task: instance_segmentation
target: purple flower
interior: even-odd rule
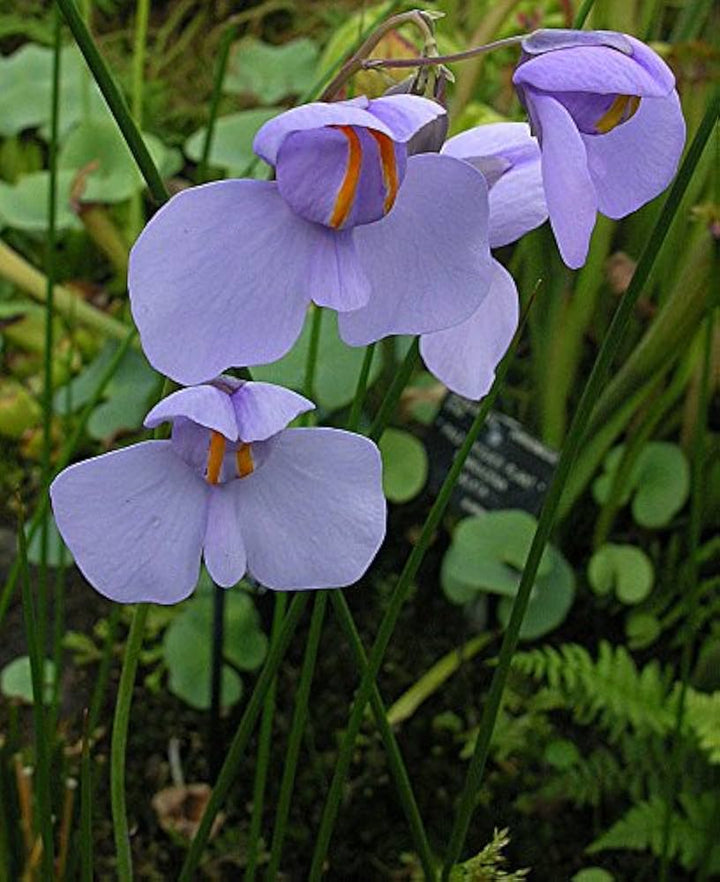
[[[623,218],[664,191],[674,174],[685,141],[685,127],[672,71],[651,49],[631,36],[613,32],[536,31],[523,41],[524,55],[512,78],[526,107],[542,150],[542,172],[550,220],[564,262],[574,269],[584,264],[597,211],[613,219]]]
[[[171,440],[146,441],[74,465],[63,471],[51,485],[50,493],[58,529],[88,581],[103,595],[121,603],[148,602],[171,604],[186,598],[197,584],[201,555],[213,580],[224,588],[234,585],[247,572],[270,589],[289,590],[343,586],[356,582],[368,567],[384,539],[386,512],[381,480],[381,460],[376,446],[364,437],[331,428],[286,429],[288,422],[314,406],[304,398],[278,386],[223,377],[211,384],[182,389],[162,400],[145,418],[148,428],[169,420],[173,424]]]
[[[545,221],[547,214],[540,165],[540,149],[525,123],[500,123],[479,126],[451,138],[443,147],[443,153],[467,161],[484,173],[489,185],[490,224],[489,237],[491,247],[499,247],[510,243]],[[492,259],[493,275],[489,293],[475,313],[455,327],[422,336],[420,342],[421,355],[430,371],[453,391],[471,399],[480,399],[489,391],[494,379],[496,366],[508,348],[518,324],[518,294],[512,277],[500,263]]]
[[[146,354],[154,367],[185,385],[205,381],[230,366],[270,363],[287,352],[298,337],[309,301],[339,311],[341,336],[351,345],[363,345],[390,334],[427,332],[455,325],[474,312],[487,291],[490,282],[487,191],[484,179],[465,162],[436,154],[408,155],[407,145],[413,135],[445,112],[435,102],[415,96],[397,95],[371,100],[364,98],[330,104],[310,104],[285,112],[262,126],[255,139],[255,152],[275,168],[276,181],[228,180],[189,189],[172,198],[147,225],[131,252],[129,283],[132,308]]]

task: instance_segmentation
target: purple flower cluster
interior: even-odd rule
[[[117,601],[175,603],[193,591],[202,557],[218,585],[232,586],[247,572],[270,589],[289,590],[350,585],[366,571],[385,535],[385,510],[378,450],[368,439],[335,429],[289,429],[287,424],[313,405],[297,394],[265,383],[242,382],[222,373],[234,367],[269,363],[283,356],[298,339],[309,303],[337,311],[342,340],[355,347],[395,334],[418,334],[424,363],[450,389],[475,400],[486,394],[518,324],[518,295],[512,277],[489,251],[513,242],[549,218],[564,261],[572,268],[584,263],[597,212],[619,219],[659,194],[669,183],[683,148],[685,131],[672,73],[656,54],[634,38],[611,32],[539,31],[525,39],[514,81],[531,122],[484,125],[437,144],[437,133],[446,131],[444,109],[432,100],[410,95],[310,104],[285,112],[264,125],[255,138],[254,151],[276,171],[274,181],[227,180],[192,188],[172,198],[150,221],[132,249],[129,272],[131,306],[145,352],[156,369],[186,386],[150,410],[145,425],[172,422],[171,440],[145,442],[69,467],[52,484],[51,494],[57,525],[87,578],[100,592]]]

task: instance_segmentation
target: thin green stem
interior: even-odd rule
[[[44,879],[53,879],[54,869],[54,849],[52,825],[52,810],[50,790],[50,762],[44,702],[45,698],[45,663],[44,648],[40,643],[34,602],[30,585],[25,529],[21,514],[18,532],[19,551],[22,573],[22,603],[26,637],[30,662],[33,693],[33,712],[35,743],[36,771],[36,815],[41,834],[43,847],[41,856]]]
[[[68,464],[79,444],[90,416],[121,361],[135,337],[136,331],[132,329],[114,355],[95,388],[92,397],[83,410],[73,433],[62,449],[53,471],[55,475]],[[20,572],[21,562],[17,557],[13,563],[0,596],[0,625],[6,613]],[[43,486],[38,505],[30,521],[27,536],[28,544],[32,541],[38,530],[49,505],[48,486]]]
[[[116,702],[111,741],[110,782],[113,829],[117,861],[117,874],[120,882],[131,882],[133,877],[131,847],[126,804],[125,781],[125,765],[130,711],[133,689],[146,620],[150,608],[150,604],[137,604],[134,609],[133,618],[126,644],[125,653]]]
[[[378,630],[349,718],[346,733],[340,748],[334,774],[324,808],[310,870],[309,882],[316,882],[320,879],[335,820],[339,807],[353,752],[365,709],[370,697],[398,617],[433,536],[447,507],[463,466],[475,442],[496,399],[507,371],[519,337],[519,330],[508,353],[498,369],[495,382],[492,389],[481,405],[460,449],[457,454],[424,524],[419,537],[402,571]]]
[[[322,324],[323,312],[322,308],[314,305],[312,309],[311,331],[309,344],[306,359],[303,387],[303,394],[308,398],[312,400],[314,396],[314,389],[320,338]]]
[[[225,610],[226,590],[217,585],[213,585],[213,615],[211,629],[211,665],[210,688],[210,711],[208,725],[208,737],[210,780],[214,781],[221,765],[224,748],[224,736],[221,717],[223,659],[225,635]]]
[[[646,283],[683,195],[714,126],[720,106],[720,88],[709,103],[706,114],[690,147],[640,259],[628,289],[615,314],[583,392],[561,453],[553,480],[547,493],[507,627],[481,721],[474,754],[467,775],[443,868],[443,880],[447,880],[462,851],[490,747],[490,742],[520,630],[541,557],[553,526],[562,493],[585,437],[586,428],[598,397],[632,316],[635,305]]]
[[[268,867],[265,877],[268,882],[275,882],[280,865],[301,743],[307,720],[309,699],[327,601],[327,591],[319,591],[315,593],[313,611],[302,666],[291,727],[288,739],[277,807]]]
[[[582,29],[593,7],[595,0],[583,0],[583,1],[574,18],[573,23],[573,29]]]
[[[245,882],[251,882],[255,877],[259,847],[259,842],[263,816],[264,800],[271,751],[272,735],[276,701],[277,677],[274,677],[265,697],[259,733],[257,759],[253,792],[253,804],[249,835]],[[271,647],[277,640],[286,613],[287,597],[286,592],[276,592],[270,643]]]
[[[237,26],[232,26],[223,33],[220,43],[211,99],[209,115],[201,156],[197,170],[197,180],[200,184],[206,180],[207,173],[218,114],[223,84],[227,71],[230,49],[237,33]]]
[[[195,836],[190,846],[177,882],[190,882],[196,878],[196,872],[201,855],[206,844],[216,816],[233,782],[266,695],[281,663],[309,597],[308,592],[298,592],[294,596],[277,641],[270,649],[268,656],[241,719]]]
[[[388,715],[377,684],[373,679],[370,701],[378,730],[382,739],[397,791],[411,831],[415,848],[422,866],[427,882],[435,879],[437,874],[433,856],[399,745],[388,720]],[[354,656],[356,666],[361,677],[365,676],[368,666],[367,656],[344,594],[340,589],[331,593],[334,612],[344,632]]]
[[[92,827],[92,770],[90,752],[90,738],[89,717],[86,709],[84,717],[81,763],[81,774],[80,787],[81,791],[80,828],[81,867],[80,874],[81,882],[93,882],[93,850]]]
[[[519,45],[526,36],[522,34],[501,39],[479,46],[448,55],[422,56],[409,58],[368,59],[361,63],[362,68],[368,70],[375,70],[392,68],[396,69],[422,67],[469,60],[495,50]]]
[[[169,195],[161,176],[129,111],[126,103],[73,0],[56,0],[77,43],[139,168],[155,201],[161,204],[168,199]]]
[[[132,62],[131,97],[131,115],[140,132],[143,125],[143,100],[148,27],[150,8],[150,0],[136,0],[134,38]],[[133,241],[141,230],[143,222],[142,201],[140,192],[134,192],[131,197],[129,205],[128,240]]]
[[[371,425],[367,436],[376,442],[383,433],[391,416],[394,412],[398,401],[414,370],[419,357],[419,338],[416,337],[413,342],[399,368],[396,372],[392,382]]]
[[[700,391],[692,454],[693,470],[692,474],[687,569],[687,600],[685,604],[686,624],[680,667],[681,686],[677,701],[673,734],[673,744],[670,761],[662,835],[662,845],[659,882],[668,882],[670,867],[670,847],[675,797],[681,776],[684,747],[683,726],[685,717],[687,694],[696,641],[697,629],[696,623],[702,589],[699,573],[698,549],[700,544],[704,498],[704,465],[712,349],[714,330],[714,309],[707,318]],[[715,272],[715,283],[720,282],[720,273]]]
[[[88,721],[89,729],[91,736],[98,723],[108,683],[113,655],[113,649],[118,626],[120,621],[122,607],[118,604],[114,604],[107,620],[107,628],[101,658],[95,680],[90,707]]]
[[[358,378],[355,392],[347,425],[348,430],[352,431],[356,431],[358,427],[367,389],[367,384],[375,350],[376,343],[374,342],[366,346],[362,365]]]
[[[51,469],[53,398],[53,357],[54,287],[56,271],[56,236],[58,168],[57,163],[61,52],[61,17],[56,11],[54,26],[54,39],[52,81],[50,139],[48,148],[49,186],[47,213],[48,225],[46,244],[45,269],[46,278],[45,323],[43,362],[43,416],[42,475],[43,483],[47,485]],[[46,513],[42,520],[41,531],[41,556],[37,595],[38,607],[38,639],[44,655],[47,620],[48,553],[49,517]]]

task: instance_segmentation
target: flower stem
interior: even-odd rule
[[[349,767],[365,709],[370,697],[398,617],[433,536],[447,507],[463,466],[485,422],[487,415],[494,403],[510,364],[522,328],[522,324],[498,370],[492,389],[481,405],[445,479],[395,587],[387,609],[379,627],[348,721],[347,728],[340,750],[317,836],[308,882],[317,882],[320,878]],[[408,356],[414,351],[417,358],[417,339]]]
[[[93,882],[93,850],[92,827],[92,769],[90,753],[90,738],[89,715],[86,709],[84,716],[82,744],[80,788],[81,792],[80,825],[80,841],[81,861],[80,876],[81,882]]]
[[[586,436],[586,429],[600,391],[606,379],[638,299],[648,278],[678,207],[712,130],[720,108],[720,88],[711,100],[704,118],[692,143],[642,255],[627,291],[614,316],[583,393],[563,447],[553,480],[546,495],[534,538],[520,582],[499,655],[498,662],[485,705],[474,752],[463,789],[443,868],[443,880],[447,880],[462,851],[490,747],[490,742],[496,719],[499,712],[512,658],[519,638],[519,633],[541,557],[553,526],[562,493],[577,455]]]
[[[146,620],[150,608],[150,604],[137,604],[134,609],[133,618],[127,641],[115,708],[111,742],[110,786],[114,838],[117,858],[117,873],[119,882],[131,882],[133,877],[131,849],[126,804],[125,781],[125,764],[130,711],[134,683]]]
[[[375,350],[376,343],[374,342],[366,346],[362,365],[358,378],[355,392],[347,425],[347,429],[351,431],[356,431],[358,427],[367,389],[367,384],[370,371]]]
[[[264,800],[271,749],[272,731],[275,710],[277,682],[277,675],[272,681],[264,700],[259,736],[255,778],[253,789],[252,814],[249,835],[245,882],[252,882],[255,876],[263,816]],[[287,603],[287,593],[277,592],[275,596],[275,602],[270,641],[271,648],[277,640],[285,616]]]
[[[313,611],[302,666],[291,727],[288,739],[277,807],[268,867],[265,877],[268,882],[274,882],[277,877],[282,854],[302,737],[308,717],[308,704],[327,601],[328,590],[315,592]]]
[[[396,788],[411,831],[415,848],[422,866],[426,880],[434,880],[436,876],[435,862],[432,853],[400,749],[388,719],[388,715],[378,687],[373,678],[370,700],[376,723],[385,748],[389,766],[394,779]],[[368,666],[368,660],[362,642],[345,597],[341,590],[332,591],[331,597],[335,614],[338,619],[355,658],[355,663],[361,678],[365,676]]]
[[[177,882],[190,882],[196,878],[196,871],[202,852],[207,841],[215,818],[233,782],[264,700],[292,638],[309,597],[308,592],[298,592],[294,596],[277,641],[271,646],[267,659],[243,714],[204,813],[196,834],[192,841]]]
[[[161,204],[168,199],[169,195],[161,176],[129,111],[126,103],[109,69],[101,55],[86,25],[73,0],[56,0],[77,43],[139,168],[155,201]]]
[[[581,29],[583,28],[591,10],[594,4],[595,0],[583,0],[583,1],[573,21],[573,29]]]
[[[224,635],[225,589],[213,584],[213,615],[211,639],[211,673],[210,692],[211,696],[208,732],[210,778],[213,782],[218,774],[224,749],[224,742],[221,717]]]
[[[34,603],[30,583],[27,555],[27,543],[21,507],[20,521],[18,526],[19,559],[22,572],[22,605],[32,680],[36,770],[36,816],[42,839],[42,876],[50,881],[54,875],[54,849],[52,825],[52,810],[50,790],[50,761],[44,701],[46,665],[44,647],[40,642]]]
[[[381,437],[403,391],[413,372],[419,357],[419,338],[416,337],[394,377],[393,381],[382,402],[368,433],[368,437],[375,441]]]
[[[367,59],[360,64],[362,68],[368,70],[412,68],[468,60],[494,50],[511,46],[519,45],[528,35],[523,34],[502,39],[453,54],[432,56],[422,56],[410,58]]]
[[[227,71],[230,49],[237,32],[237,25],[229,27],[223,34],[219,46],[208,121],[201,156],[197,169],[197,180],[200,184],[206,180],[213,140],[214,136],[223,84]]]

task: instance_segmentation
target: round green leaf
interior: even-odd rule
[[[290,95],[300,95],[313,85],[317,75],[316,70],[318,51],[316,45],[308,38],[299,38],[277,46],[262,42],[251,36],[240,40],[232,48],[226,77],[223,83],[223,90],[230,93],[251,94],[265,104],[273,104]]]
[[[654,643],[662,633],[662,625],[656,616],[650,613],[639,611],[634,611],[628,614],[625,623],[625,632],[629,648],[634,650],[646,648]]]
[[[654,581],[654,572],[652,563],[642,549],[629,545],[606,543],[593,554],[588,566],[588,580],[597,594],[604,595],[614,590],[620,602],[630,605],[640,603],[650,594]]]
[[[685,456],[679,446],[666,442],[652,442],[646,446],[638,460],[633,477],[633,483],[637,488],[632,505],[633,517],[639,525],[649,528],[655,528],[667,525],[675,515],[684,505],[689,495],[690,481],[689,467]]]
[[[195,708],[206,709],[210,706],[210,691],[213,603],[212,594],[203,594],[188,601],[167,629],[163,645],[165,662],[169,671],[169,687],[172,692]],[[242,670],[253,670],[261,665],[267,650],[267,639],[259,629],[259,617],[251,599],[242,589],[228,589],[225,599],[224,634],[224,656]],[[239,701],[242,693],[242,682],[236,671],[224,664],[223,669],[223,706],[230,706]]]
[[[29,704],[33,703],[32,677],[30,660],[28,656],[22,656],[15,659],[4,667],[0,673],[0,692],[8,698],[18,699]],[[52,700],[55,671],[54,663],[47,658],[44,662],[43,675],[43,704],[49,704]]]
[[[564,621],[572,605],[575,593],[575,577],[572,569],[560,552],[552,548],[548,548],[553,566],[546,576],[538,577],[533,586],[527,609],[520,631],[520,638],[524,640],[535,640],[551,632]],[[514,598],[503,597],[498,604],[498,620],[506,628],[511,616]]]
[[[218,118],[213,135],[209,161],[209,165],[222,170],[233,176],[247,175],[249,167],[256,158],[252,148],[254,137],[262,125],[278,114],[278,109],[253,109],[239,112]],[[192,134],[185,143],[184,150],[188,158],[195,162],[201,161],[207,129],[203,127]],[[268,167],[260,161],[257,168],[259,176],[267,177]]]
[[[407,502],[419,494],[426,482],[428,471],[428,457],[424,446],[421,441],[409,433],[398,429],[387,428],[378,442],[383,464],[383,488],[386,496],[391,502],[400,503]]]
[[[681,449],[675,444],[657,441],[646,444],[637,457],[619,501],[624,505],[632,496],[632,511],[634,520],[641,526],[655,528],[666,526],[686,502],[689,494],[689,466]],[[604,462],[604,474],[597,478],[593,485],[593,494],[598,504],[605,504],[611,490],[614,476],[620,464],[624,451],[624,444],[611,449]]]
[[[349,347],[340,340],[337,328],[337,313],[324,309],[321,323],[313,400],[324,409],[331,412],[350,404],[354,397],[357,380],[364,358],[364,349],[360,347]],[[252,373],[256,379],[287,386],[302,393],[311,332],[312,316],[309,312],[300,337],[288,354],[274,364],[252,367]],[[374,357],[368,380],[368,388],[376,381],[381,369],[380,358]]]

